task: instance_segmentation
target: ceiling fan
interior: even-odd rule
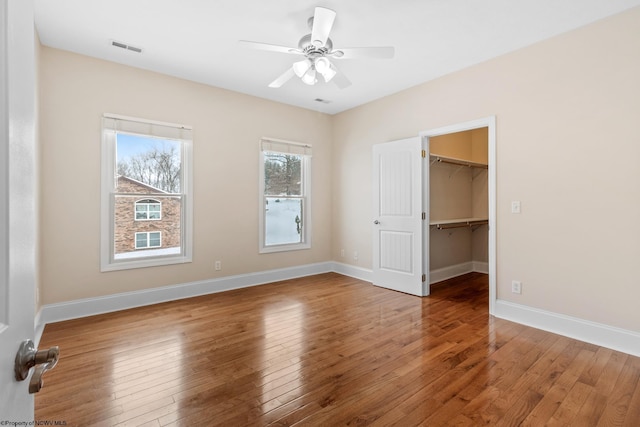
[[[329,59],[373,58],[380,59],[386,59],[394,57],[394,47],[367,47],[335,49],[329,35],[336,17],[336,12],[328,8],[316,7],[313,17],[308,18],[308,24],[312,32],[304,36],[298,41],[298,47],[289,47],[252,41],[240,40],[241,44],[247,47],[256,49],[304,56],[304,59],[294,63],[294,65],[268,85],[269,87],[276,88],[280,87],[295,75],[308,85],[314,85],[318,80],[318,75],[322,76],[325,82],[332,81],[341,89],[352,84]]]

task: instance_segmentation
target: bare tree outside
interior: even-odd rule
[[[117,171],[118,175],[125,176],[169,193],[179,193],[181,189],[181,168],[180,153],[178,148],[178,144],[172,144],[162,141],[162,143],[155,144],[149,148],[147,150],[123,159],[119,160],[117,164]]]
[[[113,202],[114,220],[114,260],[179,254],[181,247],[182,213],[183,205],[181,176],[182,172],[182,145],[180,141],[126,133],[118,133],[116,139],[116,172],[118,176]]]
[[[301,157],[297,155],[292,155],[277,153],[265,153],[265,194],[270,195],[302,195],[301,168]]]

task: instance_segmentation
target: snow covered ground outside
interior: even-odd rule
[[[276,197],[268,197],[268,202],[265,220],[265,226],[266,232],[265,241],[265,245],[300,243],[302,235],[297,232],[296,216],[302,219],[301,199],[284,199]]]
[[[181,247],[174,247],[170,248],[166,248],[145,250],[139,250],[132,252],[118,253],[114,255],[114,260],[128,259],[132,259],[148,257],[156,256],[175,255],[179,255],[181,251]]]

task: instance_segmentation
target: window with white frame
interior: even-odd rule
[[[159,248],[162,246],[161,239],[161,231],[155,232],[135,232],[135,249],[140,249]]]
[[[190,262],[192,258],[192,186],[191,182],[192,154],[191,127],[108,114],[103,116],[102,165],[101,250],[101,271],[107,271]]]
[[[260,183],[259,248],[261,253],[306,249],[311,248],[311,189],[310,174],[312,149],[310,145],[264,138],[260,141]]]
[[[142,220],[161,220],[161,204],[158,200],[148,199],[143,200],[135,201],[135,220],[141,221]]]

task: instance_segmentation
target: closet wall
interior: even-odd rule
[[[429,215],[430,227],[429,269],[432,283],[441,280],[471,271],[488,272],[488,226],[481,221],[488,219],[488,172],[486,168],[447,163],[439,160],[439,156],[471,162],[478,166],[488,164],[488,134],[487,127],[468,131],[433,137],[429,139],[430,162],[429,174],[430,178],[430,211]],[[468,224],[452,223],[454,220],[474,218]]]

